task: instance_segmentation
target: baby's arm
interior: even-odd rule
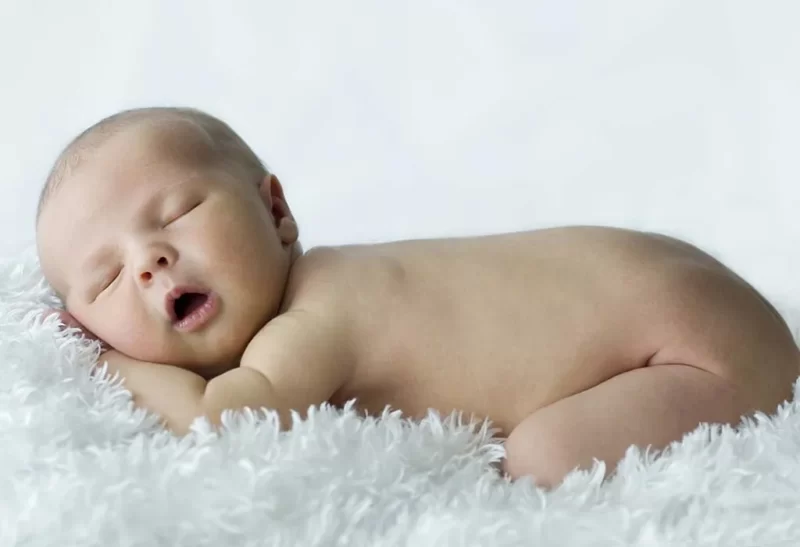
[[[185,433],[195,416],[201,415],[200,404],[208,382],[196,373],[174,366],[140,361],[112,349],[103,353],[99,359],[99,366],[107,362],[109,377],[117,373],[124,379],[123,386],[132,393],[136,406],[150,410],[165,420],[167,427],[178,433]]]
[[[103,354],[100,359],[108,361],[111,371],[119,371],[126,381],[125,385],[133,393],[136,404],[161,416],[169,428],[178,434],[185,434],[195,417],[206,416],[214,425],[219,425],[222,412],[227,409],[239,410],[248,407],[255,410],[265,407],[278,412],[283,429],[290,426],[292,409],[304,415],[309,406],[325,403],[346,380],[351,364],[337,326],[329,326],[312,314],[301,312],[288,312],[268,323],[251,341],[241,359],[241,366],[207,381],[193,372],[173,366],[140,362],[113,350]]]

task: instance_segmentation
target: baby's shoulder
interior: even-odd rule
[[[311,297],[318,298],[324,294],[331,292],[341,276],[346,261],[338,249],[331,247],[316,247],[306,252],[295,260],[291,267],[287,283],[285,299],[289,302],[296,303],[298,299],[304,300]]]
[[[350,245],[337,247],[316,247],[311,249],[297,259],[292,267],[286,290],[294,296],[305,298],[310,297],[319,298],[325,296],[346,295],[362,286],[370,276],[378,275],[385,267],[381,266],[385,262],[398,262],[390,259],[392,254],[379,245]]]
[[[303,311],[303,315],[310,314],[319,320],[336,321],[349,312],[349,304],[356,296],[352,293],[357,290],[360,277],[357,264],[358,259],[342,248],[332,247],[315,247],[296,259],[290,271],[281,309],[281,313]]]

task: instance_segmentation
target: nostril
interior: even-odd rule
[[[166,257],[160,257],[157,262],[159,266],[166,266],[168,263]]]
[[[152,274],[149,272],[143,272],[140,277],[144,281],[150,281],[151,277],[152,279]]]

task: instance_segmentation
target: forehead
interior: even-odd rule
[[[202,166],[193,166],[189,162],[179,161],[164,149],[164,143],[150,138],[144,132],[133,132],[113,136],[100,146],[87,152],[75,169],[66,174],[51,196],[41,216],[53,220],[61,219],[67,212],[69,219],[91,221],[104,210],[118,209],[160,190],[179,183],[200,170]]]
[[[70,269],[82,260],[85,254],[97,245],[102,237],[107,237],[119,219],[128,218],[158,192],[167,191],[196,177],[202,166],[194,167],[164,152],[164,140],[154,139],[147,132],[136,131],[115,135],[98,147],[90,151],[73,172],[67,174],[55,190],[43,210],[37,228],[37,242],[43,273],[58,291],[63,289],[64,280]]]

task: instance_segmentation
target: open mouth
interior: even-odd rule
[[[177,287],[166,294],[166,311],[174,327],[181,331],[192,332],[202,328],[218,314],[220,303],[219,298],[212,292],[200,287]]]
[[[208,294],[189,292],[183,294],[173,301],[175,321],[182,321],[192,314],[203,307],[208,302]]]

